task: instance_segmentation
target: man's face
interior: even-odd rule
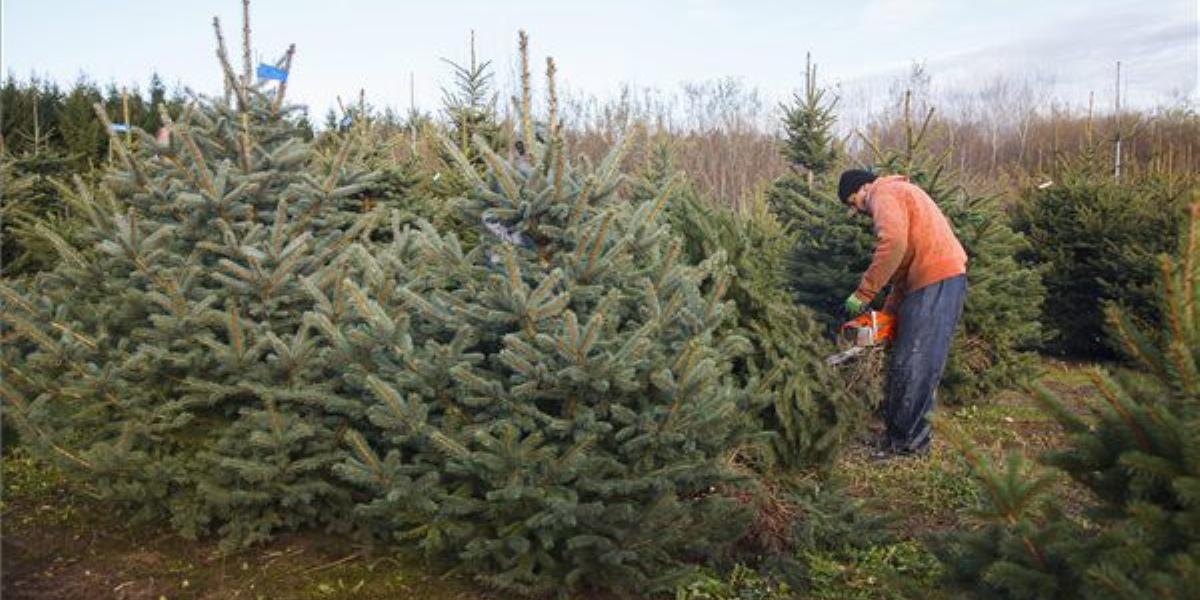
[[[847,198],[846,205],[853,210],[850,214],[866,214],[866,199],[867,193],[865,185],[861,187]]]

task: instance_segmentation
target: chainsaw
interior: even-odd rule
[[[826,358],[827,364],[836,366],[862,354],[870,348],[883,345],[894,339],[896,331],[896,316],[883,312],[871,310],[856,318],[841,325],[837,334],[838,346],[844,349]]]

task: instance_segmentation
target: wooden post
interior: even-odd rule
[[[286,92],[287,84],[287,79],[285,75],[285,79],[278,84],[275,98],[272,104],[272,112],[277,114],[280,109]],[[284,62],[283,69],[286,75],[290,76],[290,72],[295,52],[295,43],[289,45]]]
[[[123,121],[126,128],[126,141],[132,148],[132,133],[130,129],[130,116],[128,98],[128,91],[123,87],[121,93],[122,107]]]
[[[248,90],[252,83],[251,43],[251,37],[249,7],[249,0],[243,0],[243,66],[244,70],[243,75],[243,91]]]
[[[811,99],[815,93],[816,79],[815,67],[812,62],[811,57],[811,52],[806,52],[805,79],[805,92],[806,98]],[[810,191],[814,184],[814,173],[811,167],[806,165],[805,169],[806,183]]]
[[[1089,96],[1088,108],[1085,132],[1085,139],[1088,146],[1091,146],[1093,137],[1093,120],[1094,98],[1094,92],[1090,91]]]
[[[357,120],[361,120],[365,121],[366,108],[365,97],[365,88],[360,88],[359,101]]]
[[[1052,158],[1056,163],[1058,159],[1060,150],[1059,127],[1057,108],[1053,103],[1051,107],[1053,136],[1052,149]]]
[[[38,96],[38,85],[36,82],[33,86],[33,110],[34,132],[34,156],[37,157],[39,153],[40,139],[39,99]]]
[[[417,124],[415,104],[415,73],[410,70],[410,110],[409,123],[411,142],[410,140],[412,156],[415,156],[417,151],[417,132],[416,130]]]
[[[519,30],[519,52],[521,68],[521,96],[520,113],[522,138],[527,153],[531,153],[533,149],[534,136],[531,111],[531,90],[529,66],[529,38],[524,30]]]
[[[1116,61],[1116,68],[1115,99],[1116,122],[1115,145],[1114,168],[1114,178],[1119,180],[1121,175],[1122,145],[1121,133],[1121,107],[1120,105],[1121,65],[1120,61]]]

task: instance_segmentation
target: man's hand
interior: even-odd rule
[[[867,306],[867,303],[859,299],[856,294],[852,293],[845,301],[844,305],[845,311],[849,317],[853,318],[863,313]]]

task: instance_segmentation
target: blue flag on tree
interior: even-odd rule
[[[264,63],[260,63],[257,68],[257,76],[263,80],[277,80],[282,82],[286,82],[288,77],[288,73],[286,70],[270,65]]]
[[[130,129],[128,124],[120,123],[111,123],[111,130],[114,132],[126,132]]]

